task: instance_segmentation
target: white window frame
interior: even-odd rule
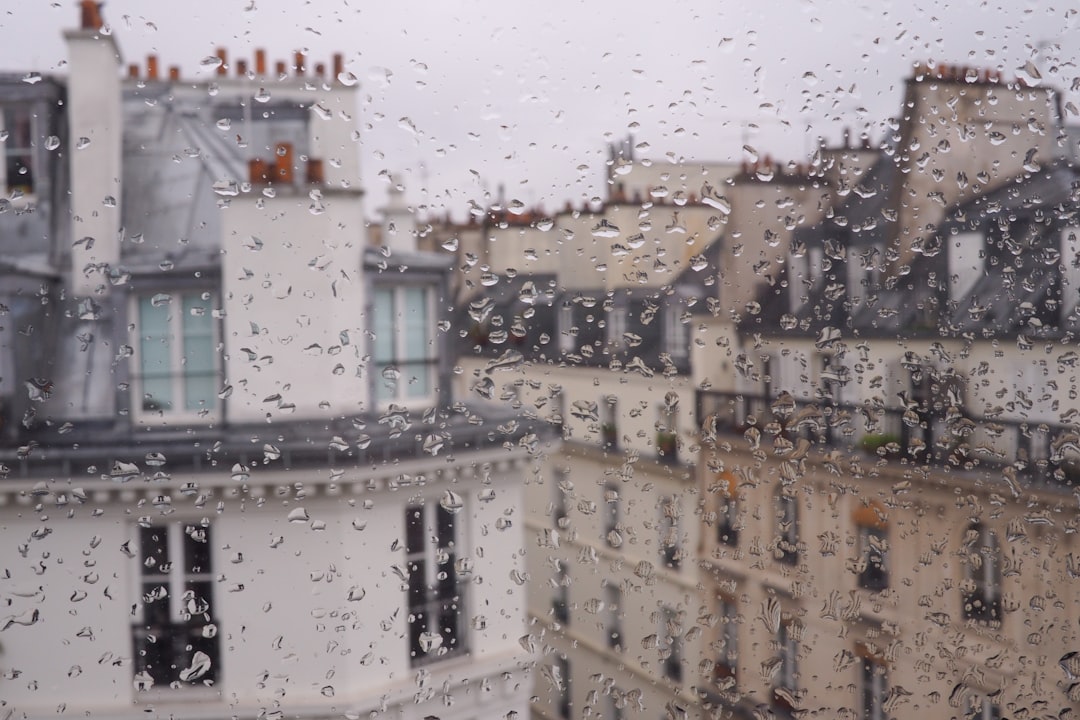
[[[218,395],[223,369],[219,322],[218,294],[209,288],[193,288],[154,292],[141,292],[133,294],[129,303],[129,317],[134,328],[131,372],[130,413],[137,423],[149,426],[192,424],[202,425],[215,423],[221,419],[222,405]],[[174,409],[143,409],[145,394],[142,363],[142,344],[144,338],[140,306],[142,301],[159,294],[170,295],[168,317],[170,373]],[[183,331],[184,299],[197,296],[210,320],[214,380],[210,406],[193,411],[184,408],[184,373],[176,371],[184,366]]]
[[[450,515],[453,519],[453,535],[449,545],[441,545],[443,539],[438,535],[438,514],[442,506],[437,498],[429,497],[408,502],[403,508],[406,515],[405,525],[402,529],[402,549],[405,554],[407,568],[420,559],[424,564],[424,576],[425,600],[422,604],[427,611],[422,631],[441,635],[438,618],[432,617],[431,609],[443,601],[438,596],[440,565],[447,566],[456,574],[456,562],[466,556],[463,539],[466,535],[465,523],[467,515],[464,509]],[[419,620],[412,617],[411,585],[406,583],[404,602],[407,627],[406,638],[410,667],[421,667],[470,654],[469,625],[466,621],[469,609],[468,583],[459,575],[456,579],[456,617],[457,647],[446,646],[445,641],[438,647],[433,647],[429,652],[412,655],[412,629]],[[423,527],[423,548],[409,548],[407,519],[416,510],[420,510]],[[438,562],[448,550],[445,563]]]
[[[211,628],[219,639],[219,620],[215,614],[216,605],[214,595],[217,582],[213,568],[218,565],[213,546],[213,525],[194,519],[170,519],[165,522],[156,522],[146,526],[141,523],[131,525],[129,547],[133,549],[137,568],[131,580],[133,597],[137,599],[133,607],[132,642],[137,655],[139,633],[146,632],[146,605],[143,599],[147,585],[156,583],[165,588],[168,607],[168,622],[172,625],[179,625],[185,622],[189,613],[186,585],[190,582],[206,583],[211,597],[203,598],[208,604],[204,627]],[[205,695],[209,697],[216,696],[221,682],[223,649],[218,638],[215,657],[211,657],[210,677],[215,681],[208,687],[204,682],[207,674],[190,683],[181,682],[176,689],[169,684],[155,683],[150,689],[138,692],[137,699],[152,701],[175,692],[182,692],[185,698]],[[165,573],[147,572],[145,550],[142,545],[142,531],[154,529],[164,533],[170,566]],[[194,573],[186,571],[185,538],[189,528],[206,530],[209,535],[207,542],[208,567]],[[139,664],[137,656],[133,666],[134,677],[137,684],[145,681],[135,669]],[[179,662],[178,667],[188,667],[189,658],[173,657]],[[171,639],[160,634],[155,642],[166,643]]]
[[[624,335],[627,331],[628,325],[628,308],[625,306],[616,305],[607,312],[606,324],[607,336],[607,341],[611,348],[616,351],[621,351],[626,349],[626,343]]]
[[[375,353],[376,340],[372,340],[371,365],[371,394],[373,405],[383,411],[392,404],[408,408],[429,407],[434,404],[438,393],[438,352],[435,329],[437,323],[435,298],[436,286],[431,283],[410,282],[398,285],[376,284],[372,290],[369,330],[375,331],[375,318],[377,310],[377,299],[379,291],[389,291],[392,295],[392,315],[395,327],[393,359],[389,364],[381,364]],[[425,346],[428,350],[428,357],[420,359],[409,358],[407,351],[407,333],[400,331],[404,326],[405,293],[416,288],[423,291],[427,323]],[[409,382],[416,374],[405,370],[404,365],[423,360],[428,382],[429,392],[424,396],[408,397]],[[393,398],[380,397],[381,391],[390,389],[382,376],[383,368],[388,365],[397,368],[400,376],[393,388]]]
[[[39,154],[36,150],[35,143],[39,142],[43,136],[39,129],[42,121],[35,112],[35,106],[31,104],[15,103],[0,104],[0,130],[9,131],[8,139],[2,143],[3,153],[3,161],[0,165],[0,178],[5,195],[11,195],[15,189],[20,189],[24,198],[32,198],[36,196],[43,169],[39,167]],[[29,146],[16,146],[15,130],[7,128],[7,113],[17,116],[25,112],[29,125]],[[19,174],[13,179],[7,171],[7,165],[10,158],[27,158],[26,166],[29,170],[31,183],[27,185],[18,182]]]
[[[663,338],[663,348],[674,359],[685,359],[689,357],[689,348],[690,336],[688,324],[681,321],[682,310],[678,302],[672,300],[664,307]]]
[[[575,348],[575,337],[572,333],[574,312],[572,303],[564,301],[558,308],[557,326],[558,336],[558,348],[561,353],[572,353]]]

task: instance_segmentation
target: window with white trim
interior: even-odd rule
[[[460,579],[457,566],[459,525],[456,510],[444,508],[443,503],[426,502],[407,506],[405,513],[405,531],[408,579],[409,656],[414,666],[466,652],[465,631],[464,583]]]
[[[6,181],[7,194],[17,190],[27,195],[34,193],[35,183],[34,150],[36,133],[34,128],[35,120],[32,107],[28,105],[12,105],[4,106],[0,112],[1,129],[6,136],[2,144],[4,155],[4,170]]]
[[[431,400],[435,394],[437,357],[434,335],[433,287],[419,285],[404,285],[392,287],[376,287],[374,291],[373,328],[375,337],[373,342],[375,398],[379,403],[396,402],[404,403]]]
[[[682,310],[677,302],[673,300],[665,306],[663,318],[664,348],[674,359],[686,359],[689,355],[689,326],[684,320]]]
[[[606,506],[603,510],[603,538],[609,547],[616,548],[622,544],[619,532],[619,524],[621,520],[621,513],[619,489],[617,485],[609,482],[604,484],[603,493],[603,501]]]
[[[136,384],[139,400],[137,409],[143,413],[171,417],[204,417],[218,411],[217,388],[219,372],[219,353],[217,348],[213,295],[207,291],[188,291],[139,296],[136,300],[138,351]]]
[[[135,684],[141,690],[199,685],[211,686],[220,680],[218,628],[213,616],[213,594],[215,579],[212,570],[211,528],[207,524],[173,522],[166,524],[139,526],[137,538],[140,563],[140,600],[131,610],[135,620],[133,625]]]

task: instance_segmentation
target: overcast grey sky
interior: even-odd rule
[[[317,61],[341,50],[363,86],[361,155],[369,215],[382,201],[386,170],[400,175],[412,199],[463,216],[467,202],[504,183],[508,198],[551,205],[600,194],[607,141],[634,133],[641,156],[739,161],[744,143],[784,160],[804,160],[816,136],[838,139],[844,125],[881,137],[880,122],[899,110],[903,80],[916,60],[996,67],[1010,77],[1031,60],[1049,82],[1068,89],[1078,73],[1073,61],[1080,52],[1079,16],[1073,2],[879,0],[867,2],[784,0],[670,2],[613,0],[543,3],[518,1],[397,2],[250,0],[108,0],[103,10],[128,63],[157,52],[163,65],[181,64],[186,78],[210,73],[199,62],[221,45],[233,56],[251,57],[255,47],[267,47],[271,59],[289,59],[294,49],[305,49]],[[77,23],[77,1],[13,3],[0,17],[0,70],[65,73],[61,29]]]

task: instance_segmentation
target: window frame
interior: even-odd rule
[[[857,525],[857,546],[859,554],[859,572],[857,578],[858,588],[876,592],[888,589],[890,585],[888,534],[888,527],[882,523],[875,525],[862,523]],[[872,538],[877,538],[879,549],[875,549]]]
[[[376,334],[379,292],[390,292],[392,297],[391,319],[394,328],[392,358],[386,361],[380,360],[376,350],[377,337],[371,338],[371,382],[370,389],[373,406],[383,411],[392,404],[408,408],[429,407],[435,404],[438,396],[438,370],[439,360],[436,334],[437,316],[437,284],[429,282],[410,281],[397,284],[379,283],[374,284],[371,296],[370,329]],[[423,292],[423,301],[425,314],[425,357],[414,361],[409,357],[407,348],[406,315],[400,309],[407,305],[405,299],[407,291],[418,289]],[[426,373],[429,390],[424,396],[408,397],[411,374],[404,368],[421,365]],[[385,367],[396,367],[400,376],[391,389],[382,376]],[[394,393],[392,397],[381,397],[383,391]]]
[[[964,580],[974,585],[971,591],[962,590],[961,599],[961,612],[964,620],[998,627],[1003,622],[1002,561],[1001,545],[997,533],[987,524],[980,522],[973,522],[968,525],[965,531],[965,536],[972,536],[970,541],[965,538],[962,551],[966,557],[964,564]],[[979,557],[980,567],[975,569],[973,559]]]
[[[611,532],[618,532],[621,521],[621,497],[618,485],[610,481],[603,484],[602,493],[602,501],[607,507],[603,514],[602,539],[609,549],[618,549],[617,545],[613,544],[611,540]],[[608,494],[613,494],[613,500],[608,499]]]
[[[859,717],[863,720],[887,720],[884,705],[888,695],[888,665],[880,658],[864,653],[861,658],[860,669],[860,700]]]
[[[620,653],[624,650],[621,616],[624,594],[619,586],[610,580],[606,580],[603,585],[605,597],[605,608],[606,612],[605,627],[605,632],[608,648]]]
[[[799,543],[799,529],[800,518],[798,498],[794,492],[789,493],[782,490],[776,494],[774,519],[775,537],[775,544],[774,559],[779,563],[791,566],[797,566],[800,560]]]
[[[678,610],[668,605],[661,605],[659,619],[658,648],[662,658],[662,673],[664,678],[674,683],[681,685],[684,674],[682,666],[682,662],[684,651],[681,634],[678,630]]]
[[[673,494],[660,497],[659,505],[658,540],[660,557],[666,569],[673,571],[680,570],[682,553],[680,512],[678,496]]]
[[[129,337],[133,338],[130,379],[130,415],[140,425],[159,426],[184,424],[199,425],[213,424],[222,420],[224,413],[223,401],[218,397],[224,366],[220,321],[219,294],[214,288],[204,287],[166,288],[153,291],[132,292],[128,302],[129,316],[133,329]],[[144,408],[146,374],[143,368],[143,342],[152,339],[145,335],[141,309],[143,300],[150,301],[157,294],[166,294],[170,296],[167,326],[169,341],[170,380],[174,406],[184,406],[185,374],[176,370],[187,365],[183,346],[184,334],[183,322],[185,298],[193,297],[204,303],[209,319],[213,383],[209,406],[193,411],[186,408],[165,410]]]
[[[738,647],[739,643],[738,624],[739,616],[738,603],[734,597],[721,594],[717,595],[718,633],[718,641],[717,656],[714,662],[714,684],[718,684],[722,680],[733,677],[737,686],[738,680]]]
[[[42,119],[36,111],[39,106],[35,103],[21,103],[9,102],[0,105],[0,130],[8,132],[7,138],[3,143],[3,166],[0,170],[3,179],[5,194],[9,196],[16,191],[21,192],[24,198],[36,197],[40,180],[39,173],[44,169],[39,167],[42,160],[37,143],[43,142],[44,135],[41,131]],[[15,145],[17,131],[8,127],[8,118],[9,114],[17,120],[23,119],[27,122],[28,144],[24,147]],[[16,162],[23,157],[28,173],[29,183],[14,182],[8,163]],[[23,176],[16,172],[15,178]]]
[[[131,634],[133,678],[137,688],[148,679],[154,680],[152,686],[137,692],[137,699],[153,700],[183,692],[185,699],[204,695],[217,694],[222,681],[222,661],[223,653],[219,621],[214,614],[216,577],[213,571],[216,565],[212,529],[214,524],[191,518],[179,518],[161,522],[145,523],[141,521],[132,525],[130,535],[137,567],[132,582],[137,600],[132,608]],[[175,671],[169,679],[160,680],[146,666],[141,644],[147,636],[157,638],[151,644],[164,649],[172,644],[171,660]],[[165,573],[147,572],[149,558],[145,544],[146,536],[156,530],[165,534],[165,558],[170,566]],[[200,529],[206,533],[206,569],[191,571],[186,539],[189,530]],[[167,617],[162,622],[148,617],[147,589],[155,584],[165,589],[165,595],[157,601],[165,600]],[[192,681],[180,680],[180,672],[189,667],[196,651],[206,653],[210,660],[209,670]],[[206,611],[193,613],[185,604],[189,601],[189,585],[204,585]],[[201,639],[208,641],[203,647],[192,647],[190,655],[177,642],[192,638],[200,626],[204,632]]]
[[[460,511],[456,513],[446,510],[436,498],[418,498],[404,505],[405,521],[402,531],[405,566],[408,572],[404,598],[408,628],[406,639],[410,669],[426,666],[470,654],[467,584],[458,574],[457,560],[465,556],[462,538],[467,535],[463,523],[466,515]],[[423,547],[417,549],[411,546],[409,523],[417,510],[421,513]],[[442,643],[430,653],[422,650],[420,636],[425,632],[442,636]],[[439,608],[439,623],[451,612],[456,621],[452,629],[431,624],[433,608]],[[440,524],[441,512],[453,520],[451,530],[452,536],[444,545]],[[417,559],[423,561],[423,586],[419,589],[412,584]],[[456,635],[453,640],[454,647],[447,643],[447,629]],[[439,578],[440,566],[448,568],[447,578]],[[423,610],[424,623],[419,625],[418,608]],[[455,591],[446,597],[443,590],[451,586]],[[442,562],[438,561],[444,552],[447,558]],[[415,597],[422,594],[422,599]]]

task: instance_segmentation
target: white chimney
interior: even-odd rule
[[[120,256],[120,226],[122,131],[120,52],[112,36],[103,33],[100,5],[92,0],[81,2],[81,28],[65,32],[69,72],[67,105],[69,141],[68,152],[71,174],[72,247],[71,252],[71,292],[81,297],[93,294],[99,286],[109,287],[103,271],[118,264]]]

